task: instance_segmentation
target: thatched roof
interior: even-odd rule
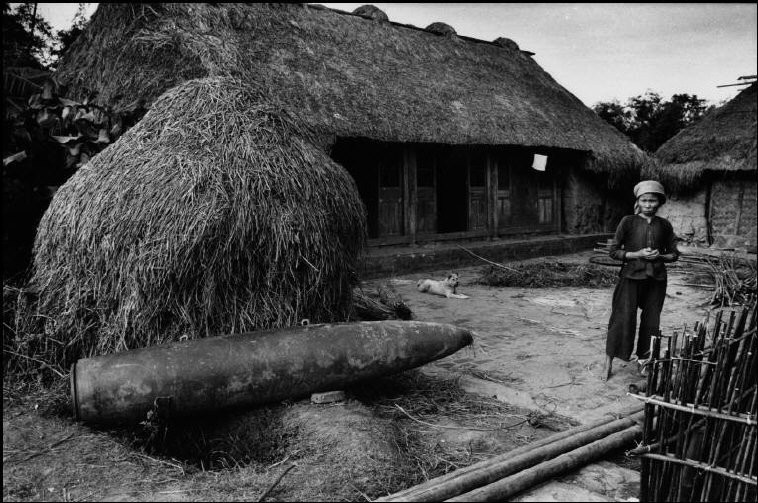
[[[185,80],[212,75],[232,75],[275,97],[324,135],[326,146],[337,136],[362,137],[383,141],[458,144],[513,145],[567,149],[591,153],[588,167],[604,173],[622,170],[636,173],[646,156],[551,77],[524,51],[511,41],[501,38],[491,43],[456,35],[441,36],[427,29],[366,18],[369,8],[355,14],[300,4],[105,4],[100,4],[86,31],[79,37],[61,63],[58,78],[80,97],[98,91],[96,100],[113,106],[118,111],[150,106],[163,91]]]
[[[362,17],[370,19],[381,22],[388,22],[389,20],[388,16],[380,9],[372,5],[364,5],[355,9],[352,13]]]
[[[659,164],[657,171],[661,180],[675,188],[684,189],[697,183],[706,172],[757,171],[756,155],[757,139],[758,101],[757,97],[758,83],[753,83],[726,104],[712,111],[696,124],[684,129],[661,146],[655,154]]]
[[[294,325],[305,317],[313,321],[344,321],[350,309],[360,251],[365,244],[366,226],[362,203],[351,176],[313,144],[313,135],[295,118],[238,81],[229,78],[213,77],[185,82],[162,95],[140,122],[73,175],[55,195],[40,224],[35,242],[34,279],[40,293],[40,311],[55,320],[60,331],[73,344],[60,347],[59,364],[81,356],[160,343],[184,335],[195,337]]]

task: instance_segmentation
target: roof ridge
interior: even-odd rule
[[[329,7],[319,4],[305,3],[305,7],[317,10],[327,10],[340,15],[346,15],[366,19],[355,13]],[[502,46],[492,41],[485,40],[458,34],[454,34],[458,38],[469,42],[482,44],[493,45],[502,48]],[[388,19],[386,22],[395,26],[406,28],[432,34],[433,33],[424,28],[409,24],[406,24],[394,21]],[[519,48],[518,51],[529,56],[535,55],[537,53]]]

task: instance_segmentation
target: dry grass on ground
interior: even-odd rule
[[[46,500],[48,487],[55,487],[57,497],[63,484],[72,500],[112,495],[149,500],[172,491],[193,499],[204,498],[214,500],[257,499],[271,486],[269,500],[362,500],[386,495],[511,449],[569,426],[566,418],[540,416],[484,396],[468,393],[461,388],[458,377],[442,379],[413,370],[349,387],[347,402],[316,406],[305,400],[271,405],[237,413],[217,413],[206,418],[160,427],[152,423],[130,428],[104,430],[72,422],[68,407],[62,407],[65,391],[12,398],[5,394],[8,412],[6,454],[13,452],[4,468],[4,497],[29,501]],[[50,473],[44,482],[35,479],[43,472]],[[156,477],[139,475],[148,469]],[[274,486],[275,480],[287,470],[283,478]]]
[[[575,287],[606,288],[615,286],[618,276],[618,268],[594,265],[590,263],[580,264],[557,261],[529,263],[502,264],[505,267],[489,266],[483,269],[476,281],[477,283],[491,286],[506,287],[548,288],[555,287]]]

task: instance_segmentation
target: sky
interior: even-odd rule
[[[754,3],[501,3],[375,3],[392,21],[422,28],[439,21],[449,24],[461,35],[489,41],[501,36],[512,39],[524,50],[534,52],[535,61],[558,82],[590,107],[598,102],[616,99],[621,102],[650,90],[669,100],[673,94],[685,93],[703,98],[716,105],[733,98],[744,86],[716,87],[739,82],[738,77],[758,74],[758,4]],[[57,29],[69,28],[79,4],[41,4],[38,11]],[[321,3],[325,6],[351,12],[363,3]],[[97,4],[91,3],[86,10],[89,16]]]

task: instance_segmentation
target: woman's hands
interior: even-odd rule
[[[645,248],[634,252],[627,252],[624,258],[631,259],[635,259],[637,258],[651,261],[656,259],[661,255],[657,249]]]

